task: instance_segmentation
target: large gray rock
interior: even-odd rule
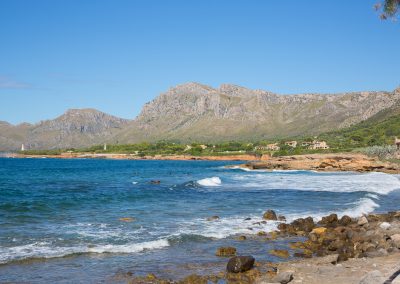
[[[373,271],[368,273],[361,279],[360,284],[379,284],[383,283],[386,279],[385,278],[380,271],[376,270]]]
[[[400,248],[400,234],[395,234],[390,237],[393,242],[394,245],[398,248]]]
[[[243,272],[250,270],[252,268],[253,268],[255,260],[254,257],[250,256],[234,256],[236,257],[232,257],[228,262],[227,267],[227,271],[232,273],[236,273]]]
[[[272,278],[272,282],[277,283],[286,284],[292,281],[293,279],[293,272],[288,271],[286,272],[282,272],[277,274],[276,276]]]

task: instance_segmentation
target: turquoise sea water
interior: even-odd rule
[[[376,211],[398,210],[400,198],[400,181],[398,176],[380,173],[318,173],[307,171],[286,171],[266,172],[224,168],[236,162],[179,161],[64,160],[60,159],[13,159],[1,158],[0,163],[0,281],[25,281],[31,283],[79,283],[124,282],[122,275],[129,271],[138,274],[154,272],[171,278],[181,273],[221,270],[227,261],[213,256],[217,247],[223,245],[235,245],[241,253],[255,255],[258,260],[275,260],[266,253],[272,246],[277,247],[286,245],[284,240],[262,244],[256,241],[240,242],[233,239],[236,234],[253,234],[274,229],[277,223],[258,224],[264,211],[271,208],[290,219],[307,216],[318,218],[331,212],[355,216]],[[207,216],[220,215],[218,221],[207,221]],[[132,222],[123,222],[118,219],[128,217],[136,219]],[[160,180],[160,184],[152,184],[150,180]]]

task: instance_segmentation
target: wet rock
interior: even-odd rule
[[[363,216],[359,218],[357,222],[357,224],[360,226],[364,226],[362,225],[368,224],[368,219],[364,216]]]
[[[256,234],[259,236],[265,236],[268,234],[264,231],[260,231]]]
[[[337,224],[338,220],[337,214],[330,214],[330,215],[323,217],[322,218],[320,222],[319,223],[324,225],[331,226],[335,226]]]
[[[349,225],[352,221],[351,217],[350,217],[346,215],[344,215],[344,217],[343,215],[339,221],[339,224],[343,226],[345,226]]]
[[[240,236],[236,238],[238,239],[236,240],[243,241],[247,239],[247,237],[243,235],[244,236]]]
[[[263,219],[268,220],[277,220],[277,216],[275,212],[272,210],[267,210],[263,215]]]
[[[286,250],[282,250],[274,249],[269,251],[269,254],[282,258],[288,258],[289,256],[289,252]]]
[[[219,247],[216,252],[216,256],[225,257],[232,256],[236,255],[236,248],[232,247]]]
[[[208,221],[215,221],[220,219],[220,217],[218,216],[210,216],[212,217],[208,217],[207,220]]]
[[[286,284],[293,280],[293,272],[288,271],[286,272],[282,272],[276,275],[276,276],[272,278],[272,281],[273,283],[277,283]]]
[[[368,273],[361,279],[360,284],[373,284],[382,283],[386,280],[385,278],[380,271],[376,270],[373,271]]]
[[[193,274],[186,277],[177,283],[182,284],[206,284],[208,283],[208,279],[206,277],[197,275],[195,274]]]
[[[150,183],[153,184],[159,184],[162,182],[159,180],[151,180]]]
[[[251,220],[251,218],[249,217],[244,219],[246,221]]]
[[[254,257],[250,256],[235,256],[230,259],[227,264],[227,271],[233,273],[245,272],[253,268],[255,260]]]
[[[278,218],[279,221],[281,221],[285,222],[286,221],[286,217],[282,215],[279,215]]]
[[[317,227],[319,228],[314,228],[311,232],[311,234],[321,235],[325,233],[327,230],[327,228],[323,227]]]
[[[295,231],[299,231],[310,232],[315,226],[315,224],[312,217],[308,217],[306,218],[301,218],[294,220],[291,224],[293,227]]]

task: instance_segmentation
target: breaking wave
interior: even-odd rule
[[[204,186],[220,186],[222,183],[221,179],[218,177],[212,177],[210,178],[205,178],[197,181],[198,184]]]

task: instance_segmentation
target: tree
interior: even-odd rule
[[[399,12],[400,4],[400,0],[384,0],[384,1],[375,5],[375,9],[378,11],[382,11],[382,14],[380,15],[381,19],[385,20],[389,18],[395,18],[396,16]]]

